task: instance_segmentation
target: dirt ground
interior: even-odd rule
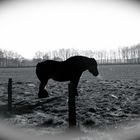
[[[140,79],[136,76],[132,78],[128,78],[129,76],[128,74],[127,78],[122,78],[124,75],[121,76],[121,78],[107,78],[104,75],[103,71],[108,71],[109,70],[115,73],[117,67],[109,68],[105,66],[100,67],[101,74],[97,79],[87,72],[85,72],[81,78],[78,87],[79,96],[76,99],[76,104],[77,126],[84,132],[88,132],[94,130],[106,131],[110,129],[116,129],[120,128],[124,129],[134,127],[140,119]],[[38,135],[53,134],[58,134],[64,132],[68,127],[68,82],[63,82],[63,83],[50,80],[46,88],[49,93],[49,97],[42,99],[38,99],[37,94],[38,90],[39,82],[38,80],[32,81],[18,81],[14,80],[13,83],[13,96],[12,101],[13,109],[12,114],[9,114],[7,110],[7,82],[0,82],[0,114],[3,121],[10,126],[14,126],[18,128],[25,128],[27,132],[32,133],[38,133]],[[134,74],[134,71],[132,75],[140,74],[138,72]]]

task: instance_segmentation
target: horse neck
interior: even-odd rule
[[[90,64],[91,66],[90,59],[84,58],[83,57],[84,66],[83,64],[82,71],[84,71],[89,70]],[[82,65],[82,64],[81,63],[81,65]]]

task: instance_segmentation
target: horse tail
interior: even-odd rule
[[[38,63],[36,66],[36,74],[39,80],[41,80],[41,74],[42,76],[41,71],[41,63]]]

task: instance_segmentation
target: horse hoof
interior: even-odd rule
[[[49,97],[48,92],[44,90],[43,91],[38,93],[38,98],[44,98]]]
[[[38,98],[43,98],[50,97],[48,95],[38,95]]]

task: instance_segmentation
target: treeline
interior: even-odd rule
[[[121,64],[128,63],[132,64],[136,63],[140,63],[140,44],[138,44],[130,47],[126,47],[120,48],[116,50],[112,50],[106,51],[108,50],[97,51],[87,50],[81,51],[83,50],[69,49],[62,49],[56,50],[49,52],[42,52],[40,51],[36,52],[32,60],[30,60],[26,59],[17,53],[12,51],[2,50],[0,48],[0,67],[20,67],[31,66],[35,66],[38,62],[46,60],[51,59],[59,61],[63,61],[72,56],[79,55],[87,56],[93,58],[94,58],[101,64]]]
[[[0,67],[18,67],[22,66],[22,63],[24,59],[21,55],[15,52],[11,51],[4,50],[0,49]]]
[[[96,58],[99,62],[100,63],[105,64],[103,63],[108,64],[112,63],[115,64],[121,63],[124,64],[122,63],[131,64],[140,63],[140,44],[137,44],[137,45],[129,47],[126,47],[120,48],[116,50],[105,51],[97,52],[95,56]]]
[[[108,50],[97,51],[87,50],[81,51],[83,50],[67,49],[61,49],[50,52],[45,53],[43,52],[38,51],[35,55],[33,60],[37,62],[42,61],[48,59],[59,60],[57,61],[65,60],[70,57],[72,56],[79,55],[87,56],[93,58],[94,58],[99,62],[97,63],[104,64],[108,64],[129,63],[140,63],[140,44],[139,44],[129,47],[118,48],[117,50],[112,50],[106,51]]]

